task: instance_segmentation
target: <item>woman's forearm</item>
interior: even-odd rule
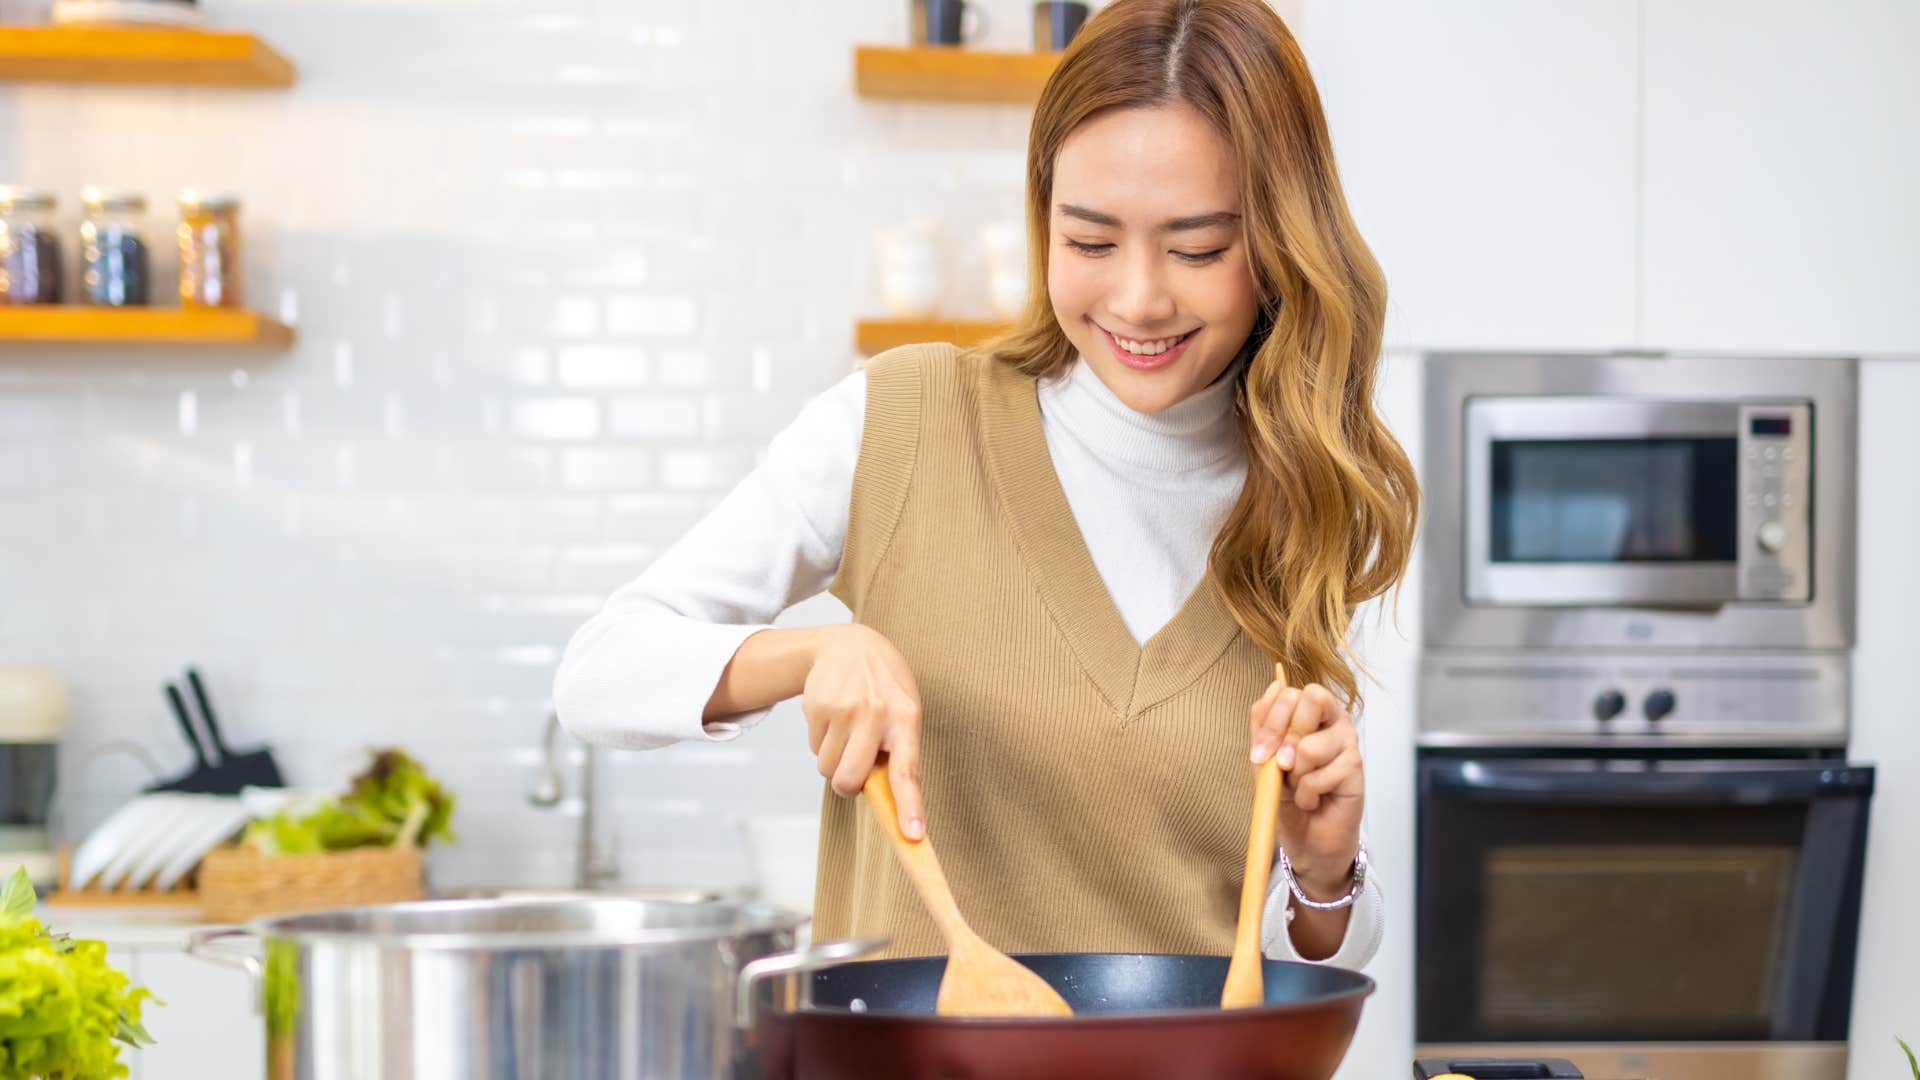
[[[747,636],[724,669],[702,713],[702,721],[714,721],[761,709],[802,694],[820,639],[839,628],[832,626],[764,630]]]

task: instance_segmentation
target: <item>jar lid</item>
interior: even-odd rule
[[[132,212],[143,212],[146,208],[145,196],[137,192],[89,186],[82,189],[81,198],[83,207],[92,210]]]
[[[203,192],[190,188],[180,191],[179,200],[180,209],[198,209],[212,211],[226,211],[237,210],[239,206],[239,197],[230,194]]]
[[[0,185],[0,209],[13,210],[51,210],[56,206],[56,199],[52,193],[44,190],[21,186]]]

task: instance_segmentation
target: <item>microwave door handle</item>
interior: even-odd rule
[[[1580,771],[1486,761],[1465,760],[1432,766],[1427,781],[1435,795],[1526,802],[1584,801],[1589,802],[1758,805],[1807,802],[1815,799],[1871,794],[1874,775],[1872,766],[1831,765],[1789,769],[1746,769],[1734,764],[1723,770],[1649,771],[1592,770]]]

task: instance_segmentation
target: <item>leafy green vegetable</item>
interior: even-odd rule
[[[142,1002],[156,999],[144,988],[131,988],[125,975],[107,964],[105,943],[50,934],[34,915],[35,898],[31,882],[20,867],[0,891],[0,1080],[119,1080],[129,1075],[129,1068],[119,1060],[119,1044],[138,1046],[154,1042],[141,1025]]]
[[[242,842],[265,853],[297,854],[407,844],[426,846],[434,839],[453,841],[450,823],[454,800],[413,758],[396,748],[376,752],[369,767],[354,778],[346,794],[301,814],[285,812],[250,823]]]
[[[1905,1053],[1915,1080],[1920,1080],[1920,1061],[1916,1060],[1915,1053],[1903,1040],[1896,1038],[1897,1042]]]
[[[269,1036],[286,1036],[292,1034],[299,1013],[301,994],[298,966],[298,948],[290,941],[270,941],[265,945],[264,984],[264,1006]]]

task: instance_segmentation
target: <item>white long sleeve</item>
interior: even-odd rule
[[[792,423],[772,440],[760,464],[717,506],[632,582],[620,588],[568,643],[556,675],[554,698],[563,725],[583,740],[621,748],[648,749],[688,740],[726,740],[764,719],[769,709],[703,725],[701,715],[725,667],[746,637],[768,627],[781,610],[825,590],[839,569],[865,412],[866,376],[858,370],[806,404]],[[1225,381],[1156,415],[1135,414],[1079,362],[1038,388],[1043,434],[1061,486],[1097,570],[1135,640],[1144,641],[1167,622],[1204,574],[1208,550],[1244,479],[1244,451],[1231,410],[1231,386]],[[1346,939],[1329,963],[1357,969],[1376,952],[1383,920],[1378,886],[1372,880],[1355,905]],[[1282,888],[1269,894],[1263,921],[1263,951],[1274,959],[1299,959],[1286,932],[1289,895]]]
[[[857,371],[805,405],[796,419],[772,440],[760,464],[711,511],[633,581],[614,592],[602,610],[576,632],[564,653],[555,679],[555,707],[567,730],[586,741],[629,749],[651,749],[686,740],[727,740],[764,719],[770,708],[703,725],[701,717],[727,663],[749,635],[766,628],[782,610],[825,589],[837,571],[843,549],[865,405],[865,373]]]

